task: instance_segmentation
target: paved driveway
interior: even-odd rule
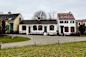
[[[72,42],[85,41],[86,41],[86,37],[80,37],[66,36],[49,36],[35,35],[14,35],[17,36],[27,37],[31,38],[31,40],[22,42],[10,43],[8,43],[2,44],[2,48],[16,47],[18,47],[30,45],[43,45],[52,44],[59,43]]]

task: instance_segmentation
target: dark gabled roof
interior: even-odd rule
[[[75,20],[75,19],[72,13],[70,12],[68,13],[58,13],[58,16],[59,20]]]
[[[23,20],[19,23],[22,24],[57,24],[57,21],[55,20],[39,20],[41,21],[35,20]]]
[[[0,14],[0,19],[7,19],[11,18],[13,20],[19,15],[21,14],[19,13],[15,13],[17,14]]]

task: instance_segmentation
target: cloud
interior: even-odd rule
[[[39,11],[37,10],[42,10],[46,12],[52,12],[54,11],[57,12],[55,11],[59,12],[63,12],[68,11],[66,12],[71,11],[72,11],[77,19],[80,18],[86,18],[86,12],[85,14],[86,6],[85,8],[86,2],[86,0],[0,0],[0,11],[9,12],[7,11],[15,12],[19,12],[23,15],[25,19],[31,19],[32,15],[33,17],[34,12]]]

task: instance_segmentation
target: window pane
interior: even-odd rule
[[[52,24],[50,27],[50,30],[54,30],[54,26]]]
[[[67,22],[68,24],[68,21]]]
[[[38,30],[42,30],[42,26],[40,24],[38,27]]]
[[[22,30],[26,30],[26,26],[22,26]]]
[[[66,24],[66,21],[65,22]]]
[[[63,21],[60,21],[60,23],[63,23]]]
[[[68,27],[65,27],[65,32],[69,32],[69,31]]]
[[[72,28],[71,26],[71,32],[74,32],[75,31],[73,26]]]
[[[68,21],[65,21],[65,23],[68,23]]]
[[[37,30],[37,26],[33,26],[33,30]]]
[[[74,23],[74,21],[70,21],[70,23]]]

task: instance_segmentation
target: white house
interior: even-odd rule
[[[47,18],[46,14],[42,11],[37,11],[39,12],[36,12],[34,16],[34,20],[22,20],[19,26],[19,33],[33,34],[38,34],[49,35],[47,34],[52,35],[56,35],[58,33],[61,35],[69,35],[73,33],[76,33],[76,21],[72,13],[71,12],[67,13],[58,13],[57,18],[58,19],[52,19],[54,18],[50,19],[52,18],[48,19],[45,18]]]
[[[70,35],[71,33],[75,33],[76,31],[76,22],[74,17],[72,13],[71,12],[67,13],[58,13],[57,17],[58,15],[57,19],[58,25],[57,23],[58,29],[59,34],[64,35],[62,34],[66,35]]]
[[[56,35],[57,33],[57,21],[55,20],[47,20],[43,19],[45,20],[22,20],[19,26],[19,33],[33,34],[41,34],[48,35],[46,34],[52,35]]]

